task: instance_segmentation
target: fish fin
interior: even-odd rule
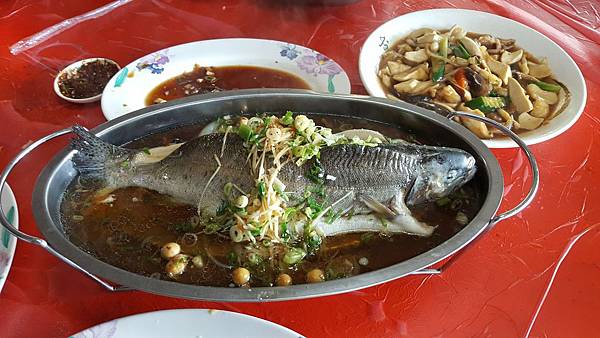
[[[82,174],[103,177],[106,169],[110,166],[121,164],[126,161],[134,155],[136,151],[123,148],[113,145],[101,139],[87,130],[86,128],[77,125],[72,128],[76,136],[71,141],[71,148],[77,151],[73,157],[74,167]]]
[[[431,235],[436,228],[416,219],[404,202],[404,193],[398,192],[391,200],[389,206],[366,194],[361,195],[357,198],[357,202],[361,203],[371,213],[354,215],[351,219],[347,217],[340,218],[331,224],[319,224],[318,229],[326,236],[333,236],[347,233],[366,232],[399,233],[405,233],[420,236],[427,237]]]
[[[361,195],[359,198],[361,202],[362,202],[371,210],[377,214],[381,215],[386,218],[392,218],[397,216],[397,213],[392,210],[382,203],[378,201],[374,198],[368,195]]]
[[[176,143],[165,146],[162,146],[146,149],[135,154],[133,160],[133,164],[137,166],[152,164],[156,163],[161,161],[172,154],[185,143]]]
[[[404,202],[404,197],[401,191],[392,199],[391,209],[396,215],[393,219],[389,219],[390,224],[389,228],[396,227],[402,232],[427,237],[432,234],[436,227],[429,225],[414,218],[411,212]]]

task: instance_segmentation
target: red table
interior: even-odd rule
[[[584,114],[572,128],[555,139],[532,147],[539,161],[542,181],[538,197],[524,213],[501,223],[462,255],[452,267],[439,276],[410,276],[383,285],[341,295],[292,302],[231,304],[179,300],[138,292],[110,293],[36,246],[19,242],[10,275],[0,295],[0,337],[63,337],[93,325],[127,315],[156,310],[179,308],[215,308],[243,312],[281,324],[310,337],[420,337],[525,336],[531,327],[531,337],[573,337],[597,336],[600,328],[600,251],[596,246],[600,220],[598,172],[600,163],[600,103],[596,91],[600,89],[600,5],[595,1],[571,0],[486,0],[475,3],[440,1],[361,1],[352,5],[326,7],[281,4],[277,1],[139,1],[126,4],[103,16],[80,24],[16,56],[9,53],[8,46],[47,27],[102,6],[108,1],[37,1],[25,0],[0,3],[0,168],[32,140],[75,123],[93,127],[105,121],[98,104],[74,105],[61,100],[52,92],[52,78],[64,65],[89,56],[107,56],[123,64],[148,53],[178,43],[214,38],[251,37],[284,40],[314,48],[336,60],[348,72],[354,93],[365,93],[358,76],[357,61],[361,44],[374,28],[395,16],[421,9],[454,6],[492,12],[522,22],[546,34],[572,55],[587,78],[588,102]],[[66,138],[46,146],[26,159],[9,179],[19,202],[22,230],[37,235],[30,204],[34,179],[51,156],[66,144]],[[502,211],[512,207],[527,191],[529,173],[518,150],[494,150],[505,172],[506,192]]]

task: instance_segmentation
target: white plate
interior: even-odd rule
[[[0,293],[2,289],[9,272],[10,267],[13,259],[16,247],[16,238],[9,233],[5,228],[0,225]],[[11,224],[18,228],[18,211],[16,201],[13,192],[7,183],[1,193],[1,207]]]
[[[202,66],[231,66],[238,65],[257,66],[285,71],[294,74],[307,82],[312,90],[328,93],[349,94],[351,89],[348,76],[338,64],[317,51],[301,46],[279,41],[255,39],[217,39],[193,42],[172,47],[147,55],[128,64],[109,81],[102,95],[101,107],[105,117],[110,120],[135,110],[145,107],[145,99],[148,93],[162,82],[193,69],[195,64]]]
[[[447,29],[456,24],[469,31],[480,33],[488,33],[496,37],[516,39],[518,45],[538,57],[547,57],[551,68],[559,81],[565,84],[571,92],[571,101],[566,109],[559,115],[538,129],[520,134],[526,144],[534,144],[545,141],[557,136],[572,126],[580,116],[585,106],[587,93],[585,82],[580,70],[570,56],[554,42],[540,33],[518,22],[499,16],[484,12],[459,9],[436,9],[415,12],[400,16],[389,21],[380,26],[366,39],[361,51],[359,61],[359,69],[362,82],[371,96],[385,97],[385,93],[377,75],[378,66],[382,53],[390,46],[416,29],[426,27],[437,29]],[[505,148],[516,147],[516,143],[508,139],[482,140],[487,145],[491,148]]]
[[[258,318],[233,312],[218,310],[196,309],[180,309],[151,312],[125,317],[101,324],[85,330],[74,335],[70,338],[131,338],[136,337],[153,338],[175,337],[182,338],[187,337],[194,338],[231,337],[264,338],[268,337],[289,338],[302,338],[303,336],[291,330],[277,324]]]

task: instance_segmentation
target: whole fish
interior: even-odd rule
[[[382,231],[393,233],[401,232],[423,236],[430,236],[435,228],[413,218],[408,207],[444,197],[470,180],[476,172],[475,159],[468,153],[459,149],[418,145],[406,142],[387,144],[374,147],[351,144],[336,145],[322,148],[320,154],[320,167],[324,193],[332,210],[345,216],[351,213],[352,217],[341,217],[329,224],[323,221],[316,222],[317,227],[326,237],[351,232]],[[149,150],[128,149],[109,144],[80,127],[73,127],[77,136],[71,143],[73,149],[77,150],[73,158],[74,166],[83,175],[90,175],[102,178],[108,187],[117,188],[129,186],[139,186],[167,194],[179,201],[197,206],[201,214],[214,215],[225,199],[223,188],[227,183],[234,183],[245,193],[256,192],[255,179],[251,174],[247,162],[248,152],[242,139],[236,133],[227,135],[216,133],[200,136],[186,143]],[[315,165],[314,158],[299,166],[291,162],[281,168],[277,178],[285,185],[286,194],[301,196],[314,182],[306,175]]]

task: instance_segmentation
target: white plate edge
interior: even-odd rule
[[[458,13],[463,14],[470,13],[474,15],[481,15],[493,17],[498,20],[506,20],[520,27],[521,29],[528,30],[544,39],[564,54],[564,59],[576,72],[575,81],[575,85],[581,87],[581,104],[574,109],[573,117],[561,127],[542,136],[531,136],[525,135],[522,139],[528,146],[540,143],[553,138],[563,133],[574,125],[582,115],[587,103],[587,86],[581,70],[570,54],[553,40],[533,28],[512,19],[489,12],[468,9],[446,8],[438,8],[412,12],[401,15],[391,19],[383,23],[370,33],[361,47],[359,58],[359,75],[362,83],[368,93],[372,96],[385,98],[385,94],[380,86],[374,89],[365,85],[367,82],[378,81],[376,73],[377,69],[373,72],[369,72],[370,65],[367,64],[367,52],[364,47],[370,42],[375,40],[377,35],[384,31],[389,26],[394,26],[396,22],[407,16],[411,16],[433,14],[449,15]],[[510,139],[503,139],[487,140],[480,140],[490,148],[515,148],[519,146]],[[560,118],[561,114],[554,118],[556,119]],[[571,90],[572,100],[574,96]]]
[[[335,94],[351,94],[352,86],[347,72],[337,61],[329,56],[307,46],[279,40],[252,38],[216,38],[211,39],[192,41],[176,45],[166,47],[146,54],[134,60],[121,68],[133,70],[136,64],[142,60],[154,54],[157,54],[175,48],[183,49],[196,44],[209,44],[213,43],[217,44],[241,42],[246,43],[254,43],[263,44],[268,46],[279,45],[292,45],[316,53],[320,54],[325,56],[335,63],[341,70],[334,80],[337,84]],[[105,100],[105,96],[103,91],[101,103],[102,112],[105,118],[109,120],[119,117],[145,107],[137,108],[133,110],[129,110],[125,113],[120,112],[114,113],[109,112],[109,105]],[[105,91],[113,89],[115,80],[119,74],[118,72],[107,84]],[[274,65],[267,68],[277,69]],[[234,65],[232,62],[227,65]],[[236,66],[241,63],[235,63]],[[219,66],[225,66],[224,63]],[[180,70],[177,74],[181,74]]]
[[[8,262],[6,266],[6,270],[0,276],[0,294],[9,274],[15,254],[16,250],[17,240],[14,236],[10,235],[8,248],[4,249],[0,243],[0,247],[2,247],[1,251],[8,252],[9,256]],[[4,211],[4,206],[1,202],[1,200],[8,199],[12,205],[9,205],[8,210],[5,210],[7,213],[11,206],[14,207],[14,216],[13,225],[18,229],[19,221],[19,213],[17,204],[15,196],[10,186],[6,183],[1,193],[2,193],[0,203],[3,207]],[[1,230],[0,233],[7,231],[7,230],[0,226]]]

